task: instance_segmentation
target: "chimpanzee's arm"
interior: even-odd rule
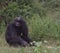
[[[33,41],[30,39],[32,38],[28,37],[28,28],[26,24],[22,29],[23,29],[22,32],[22,36],[21,37],[26,41],[29,43]]]

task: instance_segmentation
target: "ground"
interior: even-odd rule
[[[44,42],[38,41],[40,42],[36,42],[36,45],[38,46],[34,47],[24,47],[26,48],[22,47],[16,48],[13,47],[9,47],[5,40],[3,35],[1,35],[0,40],[0,53],[60,53],[60,41],[52,39],[47,41],[48,40],[44,40]]]
[[[43,46],[40,48],[28,47],[24,48],[20,47],[22,48],[18,48],[8,47],[0,47],[0,53],[60,53],[60,46],[53,47],[51,46]]]

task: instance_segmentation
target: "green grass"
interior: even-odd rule
[[[17,47],[19,48],[9,47],[8,45],[3,37],[4,36],[1,36],[0,41],[0,53],[60,53],[60,48],[59,44],[60,46],[60,41],[51,41],[53,40],[46,41],[46,40],[43,42],[36,42],[36,45],[38,46],[32,47]]]
[[[60,53],[60,46],[53,47],[51,46],[43,46],[43,45],[39,47],[28,47],[24,48],[22,47],[18,48],[8,47],[0,47],[0,53]]]
[[[34,48],[34,53],[60,53],[60,46],[55,46],[57,45],[54,46],[50,45],[52,44],[48,45],[45,43],[46,44],[41,44],[41,45]]]
[[[21,48],[23,47],[18,48],[8,47],[0,47],[0,53],[33,53],[32,48],[29,48],[25,47],[27,48]]]
[[[8,44],[6,43],[6,41],[5,41],[5,36],[4,33],[2,33],[0,32],[1,34],[0,34],[0,53],[60,53],[60,22],[59,21],[60,19],[58,15],[55,16],[55,15],[48,15],[47,17],[40,18],[38,15],[34,15],[33,18],[31,20],[30,19],[28,25],[29,26],[29,32],[30,34],[29,34],[32,37],[32,39],[34,39],[34,40],[41,40],[39,39],[40,37],[43,36],[43,40],[42,41],[44,41],[44,42],[42,42],[41,44],[37,42],[36,43],[38,45],[36,47],[25,47],[25,48],[24,47],[19,47],[19,48],[9,47]],[[1,30],[5,32],[4,28],[1,26]],[[52,14],[52,13],[49,13]],[[36,38],[36,37],[38,37]],[[59,18],[59,19],[58,18]],[[45,41],[46,40],[46,41]]]

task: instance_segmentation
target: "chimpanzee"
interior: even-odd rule
[[[24,19],[20,16],[21,17],[18,17],[11,23],[7,26],[7,29],[5,34],[5,38],[7,42],[10,46],[27,46],[31,44],[29,43],[33,41],[29,38],[31,37],[28,37],[28,28],[26,23]]]

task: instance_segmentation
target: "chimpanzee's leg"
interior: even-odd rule
[[[28,46],[28,44],[25,40],[20,37],[19,38],[18,43],[20,44],[18,45],[24,46]]]
[[[28,43],[33,42],[30,37],[26,36],[22,36],[20,37]]]
[[[21,46],[25,46],[23,47],[28,46],[28,43],[25,41],[20,37],[15,37],[17,38],[11,38],[13,39],[9,40],[10,46],[16,46],[14,47]]]
[[[29,45],[30,46],[35,46],[35,44],[30,37],[26,36],[21,36],[21,38],[25,40]]]

